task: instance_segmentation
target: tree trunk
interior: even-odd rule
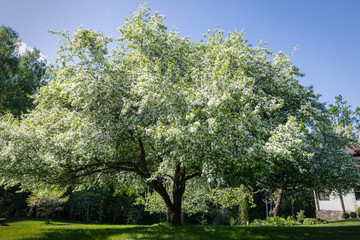
[[[136,220],[135,225],[138,225],[140,221],[144,208],[144,205],[140,205],[138,212],[138,214]]]
[[[278,194],[276,200],[275,206],[273,212],[274,212],[274,216],[278,216],[278,214],[280,207],[284,191],[282,190],[284,189],[280,189]]]
[[[166,222],[169,223],[170,223],[170,210],[171,209],[167,208],[166,215]]]
[[[73,209],[71,206],[69,217],[70,220],[74,219],[73,218]]]
[[[174,180],[172,193],[173,197],[173,203],[170,207],[169,205],[168,207],[170,211],[170,219],[171,223],[175,226],[180,226],[182,223],[182,197],[185,190],[185,183],[181,183],[177,181],[176,182],[176,177]]]
[[[225,207],[222,207],[222,225],[225,225]]]
[[[339,196],[341,204],[342,211],[345,212],[345,208],[342,194],[343,193],[339,192]]]
[[[319,198],[315,190],[314,192],[313,190],[314,194],[315,202],[316,206],[316,210],[319,211],[320,209],[319,202]]]
[[[173,201],[172,202],[166,190],[161,181],[157,180],[153,180],[150,182],[154,190],[159,193],[165,202],[167,209],[167,216],[168,220],[172,225],[176,226],[180,226],[182,223],[182,197],[185,190],[185,182],[186,180],[185,175],[185,171],[180,169],[180,163],[176,167],[174,177],[173,176],[172,197]]]
[[[218,204],[216,204],[217,218],[217,225],[220,225],[220,220],[219,213],[219,209]]]
[[[117,219],[118,214],[116,210],[113,216],[112,223],[113,224],[115,224]]]
[[[182,224],[181,219],[181,208],[177,207],[175,208],[174,206],[171,208],[168,207],[169,211],[169,215],[170,223],[175,226],[180,226]]]
[[[268,202],[267,191],[265,191],[265,198],[266,212],[266,218],[270,217],[269,216]]]
[[[87,223],[91,222],[90,221],[90,216],[91,206],[91,202],[87,202],[87,215],[86,213],[87,217]]]

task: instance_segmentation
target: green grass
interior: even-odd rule
[[[302,239],[306,240],[311,239],[321,240],[342,239],[351,240],[360,239],[360,220],[350,220],[334,222],[325,225],[307,226],[277,227],[247,226],[238,226],[234,227],[226,226],[196,226],[190,225],[179,227],[175,227],[165,224],[161,224],[149,226],[116,225],[94,224],[88,224],[60,221],[55,221],[51,224],[47,224],[42,220],[27,218],[8,218],[7,226],[0,226],[0,240],[12,239],[41,240],[48,239],[55,240],[59,239],[70,240],[97,240],[130,239],[148,239],[152,240],[165,239],[180,239],[193,240],[204,239],[208,240],[235,239],[290,239],[295,240]]]

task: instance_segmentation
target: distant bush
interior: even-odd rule
[[[326,220],[319,218],[305,218],[303,222],[304,225],[309,225],[322,224],[326,224],[327,222]]]
[[[325,224],[327,223],[327,221],[323,219],[317,218],[307,218],[301,219],[297,221],[295,219],[293,216],[290,216],[286,218],[288,219],[277,217],[270,217],[264,220],[255,219],[251,224],[252,225],[272,226],[291,226],[304,224],[305,225]]]
[[[287,224],[286,225],[287,220],[283,218],[281,218],[277,216],[278,217],[269,217],[264,220],[256,219],[251,223],[251,225],[255,225],[270,226],[286,226]]]
[[[263,226],[266,224],[264,222],[265,220],[258,219],[254,219],[250,224],[251,225],[259,226]]]
[[[343,211],[342,218],[344,219],[348,219],[350,216],[348,213],[344,212]]]
[[[351,218],[356,218],[357,216],[358,215],[354,212],[351,212],[350,215]]]
[[[357,207],[355,212],[356,212],[359,217],[360,217],[360,207]]]
[[[234,218],[232,216],[229,222],[230,226],[233,226],[237,225],[237,221],[238,223],[237,219]]]

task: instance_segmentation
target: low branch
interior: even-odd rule
[[[152,180],[150,183],[154,190],[159,193],[165,202],[168,207],[173,208],[173,204],[168,193],[166,189],[163,185],[159,180]]]
[[[149,178],[151,175],[147,167],[146,158],[146,154],[145,149],[141,138],[139,135],[138,140],[138,142],[140,150],[139,163],[140,170],[142,171],[144,177]]]
[[[197,172],[195,173],[185,177],[183,180],[184,182],[198,176],[201,176],[202,173],[201,172]]]

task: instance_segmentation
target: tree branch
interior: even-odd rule
[[[147,167],[146,160],[146,154],[144,146],[142,140],[140,136],[138,136],[138,142],[140,150],[139,163],[140,170],[143,171],[144,176],[147,178],[149,178],[151,175]]]
[[[186,176],[183,180],[184,182],[198,176],[201,176],[202,173],[200,172],[196,172],[196,173]]]

